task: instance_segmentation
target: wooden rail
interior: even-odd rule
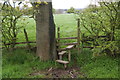
[[[95,47],[86,46],[81,48],[91,48],[91,49]],[[79,48],[75,48],[73,49],[77,49]],[[81,49],[80,47],[79,49]]]
[[[87,47],[82,47],[85,48],[93,48],[95,47],[85,46]]]
[[[78,37],[67,37],[65,38],[57,38],[57,40],[61,40],[70,39],[78,39]]]
[[[56,50],[58,51],[67,51],[72,49],[76,49],[75,50],[79,48],[74,48],[76,47],[72,48],[68,49],[70,48],[62,48]],[[91,48],[91,49],[95,47],[85,46],[87,47],[82,47],[85,48]],[[79,50],[81,49],[80,47]]]
[[[33,43],[37,43],[35,42],[17,42],[14,44],[22,44]],[[5,45],[10,45],[15,43],[8,43],[6,44],[2,44]]]

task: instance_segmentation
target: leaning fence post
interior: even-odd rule
[[[29,43],[28,36],[26,29],[24,29],[24,33],[27,44],[28,49],[29,49],[30,51],[31,47]]]

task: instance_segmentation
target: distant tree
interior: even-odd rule
[[[98,7],[96,5],[92,4],[90,4],[90,6],[89,4],[87,8],[93,8]]]
[[[75,11],[76,10],[72,7],[66,11],[68,12],[66,13],[74,13]]]
[[[55,13],[57,11],[53,8],[52,7],[52,12]]]

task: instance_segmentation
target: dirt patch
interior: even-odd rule
[[[78,67],[71,67],[66,69],[60,68],[52,68],[52,67],[48,69],[43,71],[39,71],[29,74],[30,76],[43,75],[46,77],[44,78],[72,78],[85,77],[85,75],[84,74],[80,72],[80,68]]]

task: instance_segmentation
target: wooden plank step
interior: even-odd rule
[[[76,45],[70,45],[65,48],[70,49],[74,47]]]
[[[66,53],[68,51],[62,51],[57,54],[62,55]]]
[[[55,61],[63,64],[68,64],[69,62],[69,61],[57,60]]]
[[[57,49],[57,51],[63,51],[70,50],[76,46],[77,45],[70,45],[65,48]]]

